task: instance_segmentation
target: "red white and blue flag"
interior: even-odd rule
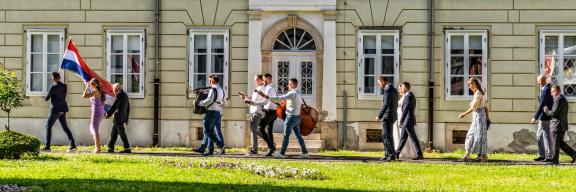
[[[106,98],[105,107],[106,111],[111,105],[115,99],[112,86],[110,82],[101,77],[89,68],[89,67],[84,61],[80,55],[71,38],[68,43],[67,48],[64,53],[64,56],[60,68],[69,70],[77,74],[84,82],[88,86],[89,81],[94,78],[98,79],[105,94]]]

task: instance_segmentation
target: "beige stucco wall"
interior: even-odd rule
[[[470,117],[458,120],[457,115],[466,109],[468,100],[445,100],[444,89],[444,27],[488,30],[488,91],[492,110],[491,117],[498,128],[520,130],[515,124],[526,124],[526,129],[535,133],[535,127],[527,124],[535,108],[538,88],[533,82],[538,72],[538,34],[540,29],[576,29],[572,8],[576,10],[576,2],[569,0],[525,0],[521,1],[505,0],[436,0],[434,73],[435,87],[435,131],[434,135],[436,146],[444,148],[446,123],[469,123]],[[185,91],[188,85],[188,29],[196,27],[212,27],[229,29],[229,104],[225,110],[223,120],[228,122],[225,127],[234,127],[234,131],[228,131],[231,138],[242,138],[245,133],[240,122],[245,120],[246,107],[236,96],[237,92],[247,90],[248,56],[248,0],[162,0],[160,57],[162,143],[169,145],[186,145],[195,143],[187,140],[195,138],[196,129],[201,128],[200,122],[201,116],[191,113],[192,100],[186,97]],[[131,99],[132,120],[146,122],[144,127],[150,127],[153,114],[153,61],[154,55],[153,0],[53,0],[49,2],[41,0],[0,0],[0,62],[8,69],[15,71],[20,79],[25,79],[25,29],[39,27],[64,27],[75,42],[81,54],[92,69],[105,76],[105,29],[118,28],[146,29],[146,76],[145,97],[141,99]],[[428,13],[426,0],[338,0],[337,5],[336,27],[337,83],[336,97],[338,122],[343,121],[343,90],[347,91],[349,133],[353,142],[359,142],[363,131],[354,129],[380,129],[379,125],[372,122],[381,104],[381,100],[359,100],[357,96],[357,28],[374,26],[397,27],[400,31],[400,81],[410,81],[417,99],[417,118],[422,130],[427,126],[427,87],[428,43],[427,39]],[[81,122],[87,120],[90,114],[89,102],[80,98],[83,86],[79,78],[65,71],[65,79],[69,87],[68,99],[71,110],[68,116],[73,121]],[[15,110],[13,116],[22,119],[35,119],[42,122],[48,111],[48,104],[39,97],[31,96],[25,99],[25,107]],[[490,144],[495,149],[515,150],[501,147],[515,140],[510,135],[516,132],[492,130],[490,134],[509,136]],[[571,103],[571,116],[576,112],[576,103]],[[427,138],[424,130],[420,140],[425,143]],[[570,122],[575,124],[576,118],[571,118]],[[41,130],[42,123],[35,123]],[[343,127],[338,123],[338,132]],[[0,117],[5,117],[5,113],[0,113]]]

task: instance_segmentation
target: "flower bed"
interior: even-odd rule
[[[287,178],[298,178],[314,180],[323,180],[327,177],[317,169],[309,169],[305,168],[301,169],[289,166],[285,167],[274,166],[268,165],[244,164],[237,162],[221,162],[215,163],[201,162],[196,164],[188,162],[183,163],[176,161],[164,160],[163,164],[174,167],[183,168],[193,168],[195,167],[209,169],[232,169],[240,170],[254,174],[266,177],[282,179]]]

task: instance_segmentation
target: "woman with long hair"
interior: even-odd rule
[[[99,127],[101,122],[105,115],[104,106],[105,99],[105,95],[101,85],[97,79],[93,78],[89,83],[89,87],[87,85],[82,97],[85,99],[89,98],[91,103],[92,109],[90,127],[90,131],[92,135],[95,144],[95,148],[93,153],[100,153],[101,150],[100,143]]]
[[[472,78],[467,82],[470,89],[474,94],[473,98],[469,105],[469,109],[463,113],[459,114],[459,118],[463,118],[470,113],[473,113],[472,122],[466,136],[465,145],[465,154],[461,161],[470,161],[470,153],[476,154],[480,155],[479,162],[485,162],[488,160],[487,153],[487,101],[485,97],[485,93],[481,86],[480,80],[476,78]]]

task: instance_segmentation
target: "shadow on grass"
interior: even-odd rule
[[[48,155],[40,154],[42,155],[34,156],[26,156],[22,158],[22,160],[26,160],[41,161],[60,161],[64,160],[64,158],[56,156]]]
[[[19,179],[0,179],[0,184],[16,184],[20,186],[30,187],[28,191],[99,191],[155,191],[153,192],[161,191],[246,191],[272,191],[276,192],[283,191],[319,191],[323,192],[334,191],[357,192],[364,190],[329,189],[309,187],[287,186],[274,186],[270,184],[220,184],[200,183],[192,181],[188,182],[169,182],[147,181],[130,181],[106,179]]]

